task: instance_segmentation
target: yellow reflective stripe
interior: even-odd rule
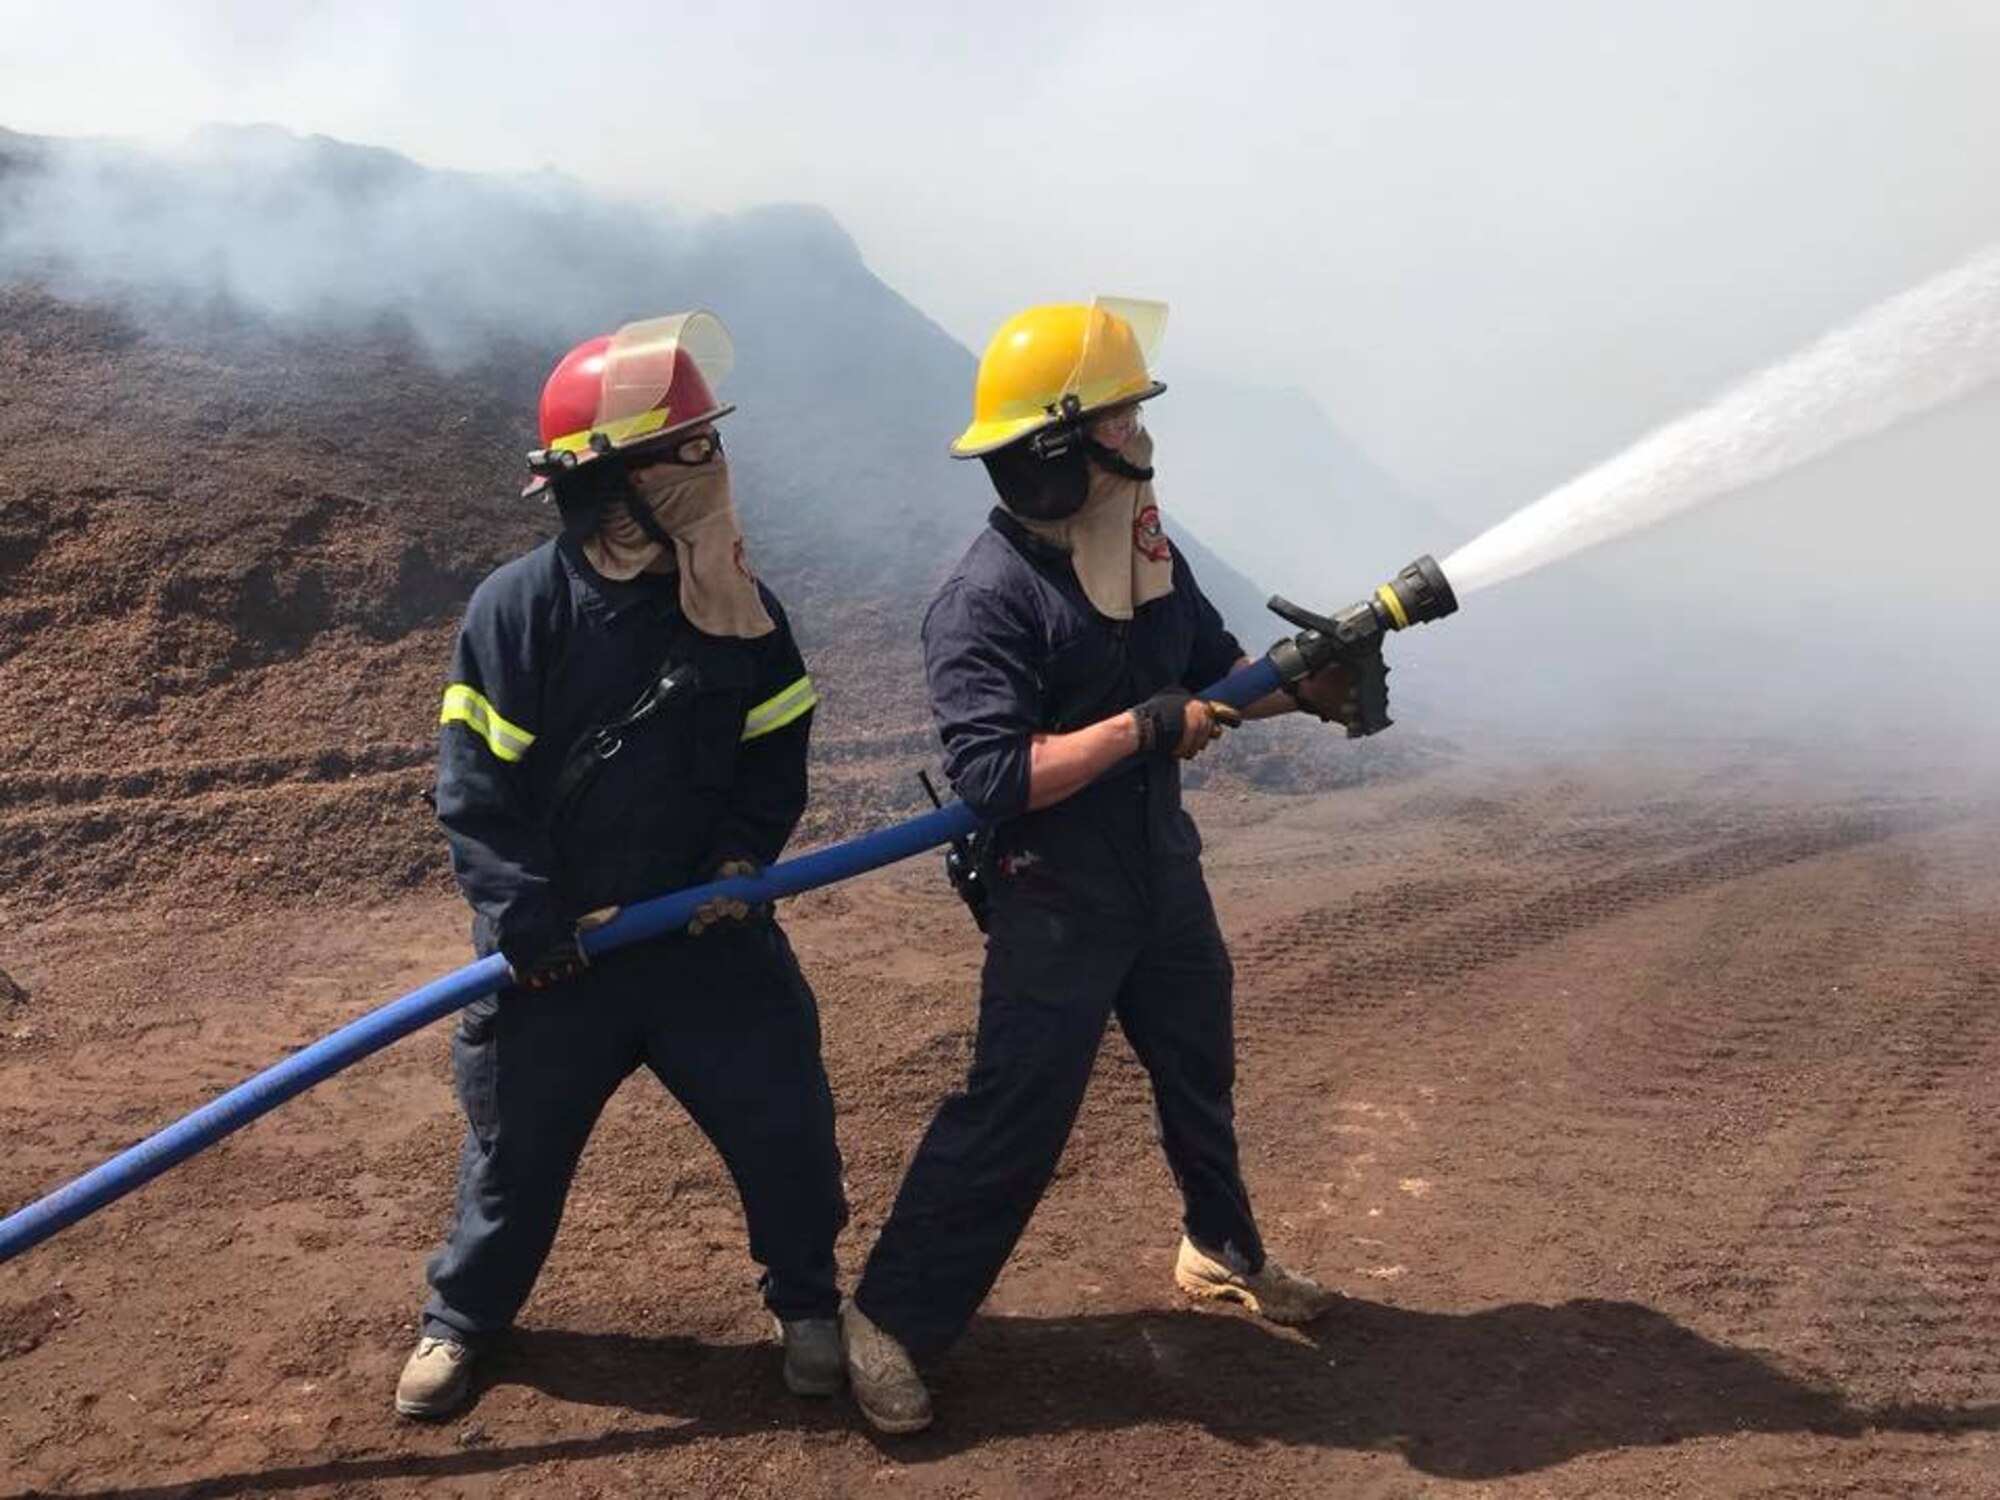
[[[496,757],[505,762],[518,762],[534,742],[536,736],[503,717],[486,698],[468,685],[455,683],[448,686],[445,692],[439,721],[441,725],[456,722],[464,723],[485,742]]]
[[[608,421],[591,428],[557,437],[548,444],[549,449],[579,453],[588,449],[593,434],[602,433],[613,447],[623,446],[659,431],[668,425],[672,415],[668,410],[656,408],[627,417]]]
[[[803,676],[783,690],[752,709],[746,716],[741,740],[747,741],[785,727],[816,706],[818,699],[809,676]]]

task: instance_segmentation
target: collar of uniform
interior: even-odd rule
[[[1066,550],[1029,530],[1011,513],[1003,507],[994,507],[989,515],[989,525],[1019,550],[1037,561],[1059,566],[1070,563],[1070,555]]]
[[[611,580],[598,573],[568,537],[557,538],[557,552],[581,607],[612,623],[640,609],[657,608],[663,601],[676,612],[679,608],[678,579],[671,575],[642,574],[631,581]]]

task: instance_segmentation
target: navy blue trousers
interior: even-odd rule
[[[430,1262],[423,1332],[475,1344],[512,1325],[553,1243],[577,1161],[603,1106],[621,1083],[642,1064],[656,1074],[718,1150],[742,1197],[752,1255],[764,1268],[765,1303],[781,1318],[833,1316],[838,1306],[834,1245],[846,1214],[831,1095],[822,1063],[816,1004],[781,930],[769,918],[712,929],[699,938],[672,936],[608,954],[578,980],[543,991],[510,989],[467,1008],[453,1038],[453,1062],[459,1098],[468,1120],[448,1241]]]
[[[1261,1268],[1264,1255],[1240,1172],[1233,1118],[1232,968],[1194,850],[1199,847],[1181,812],[1174,849],[1150,830],[1144,797],[1115,788],[1072,816],[1037,816],[1000,830],[974,1056],[964,1088],[943,1102],[918,1148],[856,1292],[857,1306],[919,1359],[937,1356],[959,1336],[992,1286],[1052,1178],[1082,1100],[1108,1019],[1114,1014],[1150,1077],[1161,1144],[1184,1199],[1184,1230],[1201,1245]]]

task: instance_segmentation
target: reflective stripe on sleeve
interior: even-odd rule
[[[485,697],[468,685],[455,683],[446,688],[439,720],[441,725],[456,722],[463,723],[482,739],[496,757],[505,762],[518,762],[534,742],[536,736],[503,717]]]
[[[741,740],[748,741],[782,728],[795,721],[817,705],[818,699],[809,676],[803,676],[786,688],[752,709],[746,716]]]

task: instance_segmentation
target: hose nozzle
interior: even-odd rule
[[[1377,588],[1372,596],[1329,617],[1316,614],[1275,595],[1266,606],[1302,631],[1292,644],[1297,662],[1280,661],[1280,670],[1288,680],[1371,647],[1385,631],[1400,630],[1448,616],[1459,608],[1455,593],[1435,559],[1425,554],[1398,572],[1393,579]]]
[[[1387,711],[1387,667],[1382,656],[1382,635],[1448,616],[1459,608],[1455,593],[1435,559],[1424,554],[1374,591],[1374,595],[1329,617],[1317,615],[1274,595],[1267,607],[1301,629],[1296,636],[1274,643],[1267,656],[1284,683],[1295,683],[1326,666],[1341,662],[1351,670],[1355,682],[1352,712],[1344,720],[1351,738],[1375,733],[1391,724]]]
[[[1399,571],[1393,580],[1378,587],[1375,597],[1386,615],[1387,627],[1398,630],[1440,619],[1455,612],[1459,606],[1454,591],[1434,558],[1426,554]]]

